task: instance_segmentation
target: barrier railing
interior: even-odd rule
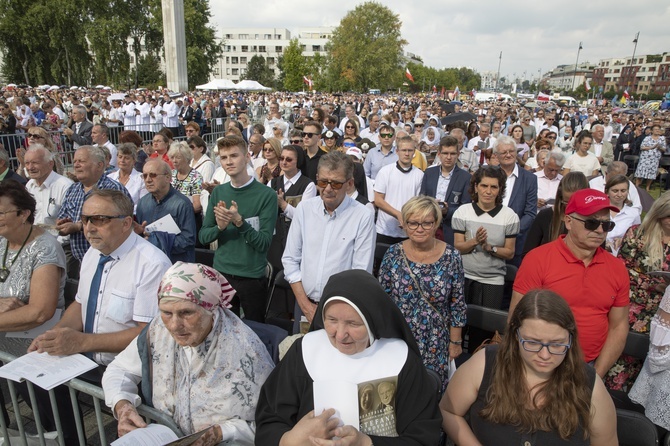
[[[85,436],[85,427],[82,423],[77,400],[77,393],[82,393],[92,397],[95,416],[100,444],[105,446],[109,444],[106,437],[105,428],[105,423],[103,419],[104,393],[102,388],[78,379],[73,379],[65,384],[69,389],[78,437],[80,444],[87,444]],[[18,431],[18,444],[13,437],[11,445],[20,444],[24,446],[28,446],[30,435],[26,432],[25,425],[21,412],[20,404],[15,381],[1,379],[7,383]],[[147,422],[153,422],[164,425],[172,430],[177,436],[182,437],[184,434],[169,416],[143,404],[137,408],[138,413],[145,418]],[[49,393],[50,403],[55,422],[58,442],[62,446],[73,446],[64,444],[62,425],[53,388]],[[38,410],[33,410],[37,435],[31,439],[39,441],[40,446],[46,446],[47,441]],[[5,440],[4,444],[9,444],[10,433],[4,416],[0,415],[0,432]],[[29,394],[30,404],[32,408],[38,407],[33,384],[26,381]],[[0,361],[6,363],[16,359],[13,355],[0,351]],[[110,416],[112,412],[105,408],[105,410]]]

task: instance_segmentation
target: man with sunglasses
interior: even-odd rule
[[[386,165],[395,163],[398,159],[398,156],[394,147],[395,137],[395,130],[387,124],[382,124],[379,129],[379,135],[380,143],[374,148],[368,151],[364,164],[365,175],[374,181],[380,169]]]
[[[319,159],[327,153],[320,148],[319,144],[321,140],[322,127],[321,124],[315,121],[308,121],[304,126],[301,134],[306,157],[303,173],[313,181],[316,181]]]
[[[531,289],[549,289],[561,295],[569,304],[575,316],[578,328],[579,339],[586,361],[594,364],[597,373],[603,378],[622,352],[628,335],[629,278],[627,270],[623,263],[602,248],[608,232],[614,228],[614,224],[610,219],[610,211],[619,212],[617,208],[611,205],[607,194],[593,189],[584,189],[574,193],[566,207],[564,221],[568,233],[554,241],[534,249],[526,255],[517,273],[509,312],[510,316],[521,299]]]
[[[363,269],[371,273],[375,246],[375,235],[374,212],[347,195],[347,191],[353,186],[354,163],[347,155],[333,150],[319,159],[317,188],[321,196],[302,201],[295,210],[282,260],[286,280],[290,283],[296,299],[294,330],[298,329],[301,316],[305,315],[308,321],[312,320],[325,285],[332,274],[351,269]]]
[[[190,262],[195,262],[196,221],[191,200],[172,186],[171,181],[172,176],[170,166],[161,159],[151,159],[144,164],[143,171],[143,176],[146,188],[149,193],[145,195],[138,201],[136,209],[137,221],[141,223],[135,225],[135,232],[142,235],[168,255],[172,263],[179,261]],[[180,229],[180,234],[172,234],[162,231],[146,232],[146,226],[169,215]]]

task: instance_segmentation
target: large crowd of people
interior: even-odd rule
[[[122,436],[146,425],[135,409],[142,402],[168,414],[186,435],[206,429],[198,444],[326,445],[437,444],[442,430],[458,444],[616,444],[616,417],[614,400],[649,416],[663,436],[669,428],[668,351],[670,196],[661,180],[670,176],[659,168],[670,142],[670,112],[619,109],[602,100],[583,106],[445,100],[437,95],[391,95],[200,92],[172,95],[163,91],[4,89],[0,102],[0,327],[3,332],[38,329],[33,339],[0,338],[1,348],[18,356],[30,350],[57,355],[84,353],[100,365],[83,378],[102,386]],[[467,334],[468,304],[510,312],[502,343],[475,353]],[[259,338],[275,295],[270,283],[286,281],[288,350],[279,363]],[[57,401],[66,444],[78,444],[69,391],[59,388]],[[630,330],[651,337],[647,359],[622,354]],[[46,429],[55,425],[47,395],[37,392],[37,410]],[[64,294],[66,278],[78,282],[73,303]],[[210,264],[195,263],[197,249],[210,253]],[[660,199],[647,194],[658,178]],[[39,328],[54,317],[59,321],[49,330]]]

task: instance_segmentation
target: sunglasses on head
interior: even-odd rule
[[[286,162],[289,163],[295,160],[294,159],[294,158],[289,157],[285,157],[283,156],[278,159],[282,162]]]
[[[330,180],[329,181],[323,180],[317,180],[317,183],[318,187],[325,189],[329,184],[334,190],[340,190],[346,182],[342,182]]]
[[[604,232],[609,232],[613,230],[615,226],[615,222],[607,220],[603,221],[596,219],[592,218],[586,219],[581,219],[573,216],[572,218],[579,221],[583,223],[586,230],[593,231],[597,230],[597,228],[601,225]]]

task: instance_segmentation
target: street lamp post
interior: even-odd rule
[[[500,70],[502,55],[502,51],[500,52],[498,70],[496,80],[496,91],[500,90],[499,89]]]
[[[635,57],[636,49],[640,32],[637,32],[637,33],[633,41],[634,45],[634,48],[631,60],[629,67],[627,89],[627,91],[630,86],[631,82],[631,77],[633,74],[633,62]],[[629,94],[631,93],[630,91]]]
[[[582,46],[582,42],[580,42],[579,45],[576,62],[575,65],[575,70],[573,76],[573,80],[572,91],[576,90],[575,89],[575,85],[576,75],[578,67],[578,63],[580,51],[583,49]]]

